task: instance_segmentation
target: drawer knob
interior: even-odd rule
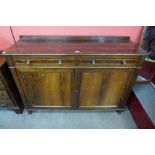
[[[58,60],[58,64],[61,65],[62,64],[62,60]]]
[[[30,65],[31,61],[29,60],[27,60],[26,63],[28,65]]]
[[[126,65],[127,64],[126,60],[122,60],[123,65]]]
[[[92,64],[95,65],[96,63],[96,61],[94,60],[92,60]]]

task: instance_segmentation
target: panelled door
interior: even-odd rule
[[[36,68],[16,68],[20,81],[22,87],[28,104],[31,108],[35,108],[39,107],[44,108],[50,108],[48,107],[55,108],[72,108],[75,101],[74,102],[75,94],[75,80],[74,69],[66,69]]]
[[[108,68],[104,68],[100,69],[94,68],[96,69],[79,69],[78,72],[78,91],[79,95],[78,100],[79,108],[82,109],[91,109],[114,108],[118,107],[118,103],[120,103],[121,98],[123,95],[126,86],[132,71],[131,69]]]

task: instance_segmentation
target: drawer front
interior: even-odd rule
[[[0,90],[5,89],[5,87],[2,81],[0,79]]]
[[[13,59],[15,67],[30,67],[34,68],[37,67],[35,68],[52,67],[68,67],[75,66],[75,57],[71,56],[13,56]]]
[[[114,56],[116,57],[108,56],[79,56],[78,58],[78,62],[79,66],[84,67],[135,67],[137,66],[139,62],[139,58],[137,57],[130,57]]]
[[[5,107],[9,105],[12,105],[12,101],[9,99],[0,99],[0,107]]]
[[[8,99],[9,97],[9,96],[6,90],[0,90],[0,99]]]
[[[78,66],[76,65],[83,67],[137,67],[138,63],[139,63],[140,57],[136,56],[121,56],[117,55],[119,56],[12,56],[14,64],[16,68],[56,68],[71,67]],[[77,64],[76,61],[76,57],[77,59]]]

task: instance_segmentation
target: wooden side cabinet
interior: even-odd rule
[[[6,56],[8,64],[16,83],[26,108],[30,111],[38,109],[73,109],[77,110],[81,109],[94,110],[101,110],[108,109],[123,110],[124,106],[134,84],[142,62],[146,54],[146,53],[135,44],[130,42],[128,37],[75,37],[60,37],[52,36],[48,37],[38,36],[21,36],[20,40],[17,44],[18,50],[15,45],[5,51],[4,55]]]
[[[5,58],[0,56],[0,107],[1,109],[4,108],[16,110],[14,111],[19,114],[23,112],[24,106],[21,99],[17,88],[14,81],[11,73],[6,62],[6,60]]]

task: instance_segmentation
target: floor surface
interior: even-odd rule
[[[33,112],[31,116],[26,112],[25,112],[21,115],[22,114],[17,114],[12,111],[8,111],[6,110],[0,111],[0,128],[19,129],[38,129],[36,128],[43,129],[133,129],[137,128],[128,109],[127,109],[119,115],[116,111],[110,112],[106,112],[96,111],[98,112],[90,111],[62,111],[44,112],[40,112],[42,111]]]
[[[133,87],[135,88],[133,89],[136,95],[144,109],[155,126],[155,87],[154,89],[152,85],[148,83],[149,84],[137,84]]]

